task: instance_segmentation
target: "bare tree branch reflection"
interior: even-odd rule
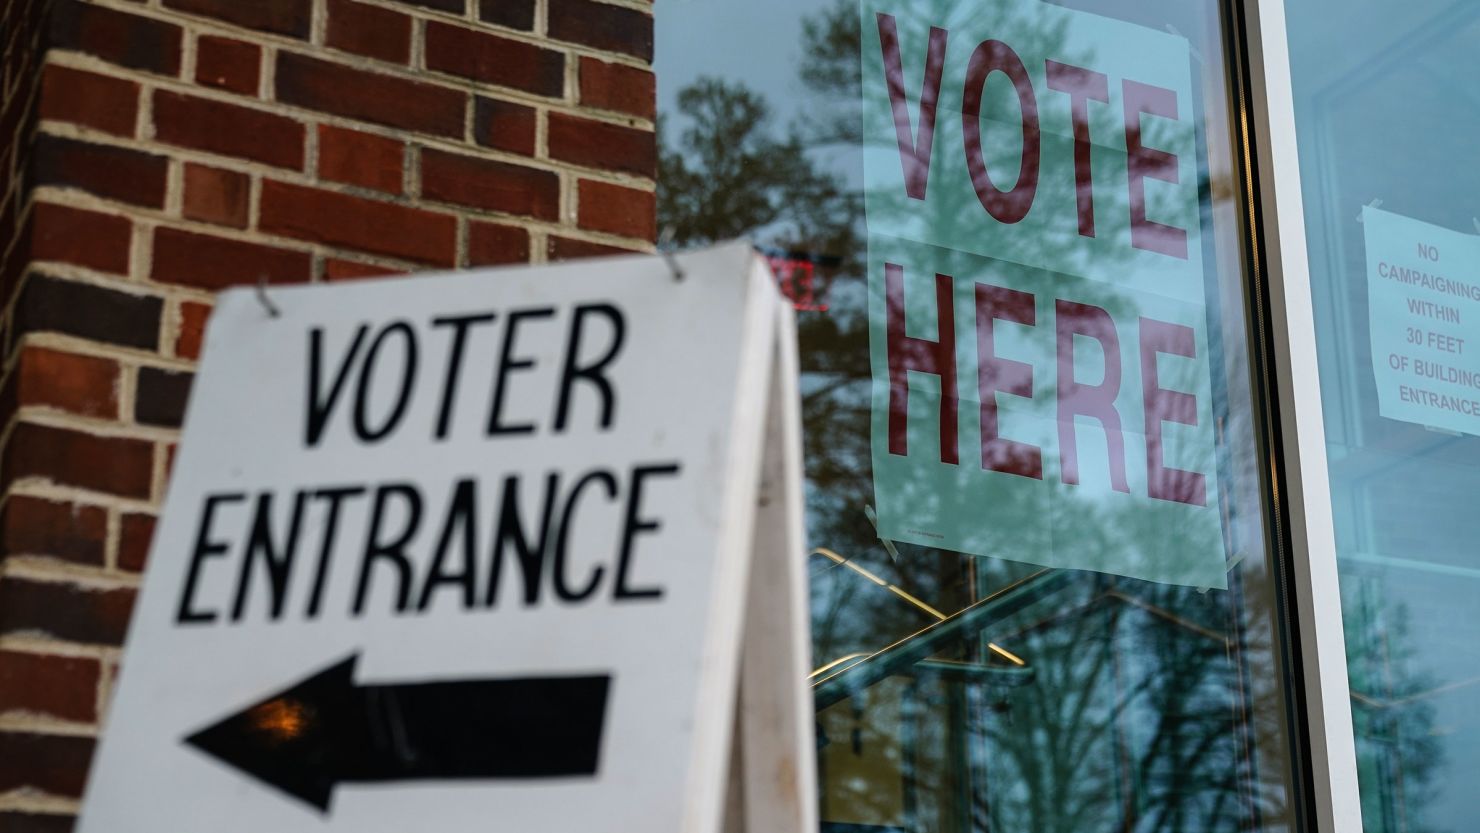
[[[1208,325],[1230,344],[1214,357],[1219,456],[1201,468],[1217,478],[1231,570],[1227,591],[1168,586],[1086,572],[1074,574],[1068,588],[986,629],[941,645],[933,657],[988,671],[1012,666],[993,645],[1027,662],[1031,681],[1013,685],[968,681],[912,665],[891,669],[880,682],[818,712],[823,827],[840,833],[1001,831],[1005,833],[1275,833],[1296,829],[1287,673],[1266,534],[1240,307],[1222,309],[1219,298],[1241,298],[1237,285],[1224,296],[1211,292]],[[863,221],[858,9],[852,0],[837,0],[804,20],[799,74],[806,93],[805,118],[780,126],[764,98],[737,81],[705,77],[679,92],[677,111],[662,116],[658,221],[682,247],[746,235],[762,244],[836,257],[827,314],[799,312],[808,537],[864,571],[849,570],[822,554],[811,557],[813,647],[817,665],[864,658],[935,623],[931,614],[889,590],[891,584],[948,615],[1036,570],[1013,555],[1055,547],[1051,528],[1024,526],[1004,535],[1005,521],[1044,510],[1024,495],[1010,493],[994,506],[973,505],[951,490],[930,490],[911,502],[979,519],[990,558],[880,540],[871,518],[874,489],[871,456],[871,396],[866,228]],[[1041,265],[1071,288],[1079,305],[1059,310],[1082,332],[1112,338],[1094,307],[1122,321],[1137,307],[1116,285],[1073,277],[1085,273],[1065,242],[1080,231],[1071,224],[1061,234],[1013,237],[989,255],[1003,263]],[[1422,795],[1438,746],[1428,738],[1433,716],[1420,704],[1358,706],[1366,761],[1398,754],[1414,798]],[[1145,519],[1086,500],[1074,507],[1071,523],[1089,533],[1083,546],[1113,552],[1146,535]],[[900,5],[896,15],[901,36],[923,44],[932,4]],[[938,209],[928,223],[951,228],[984,209],[973,199]],[[1153,488],[1191,502],[1196,485],[1164,470]],[[1395,679],[1383,685],[1385,703],[1423,682],[1408,671],[1388,665]],[[1204,229],[1211,229],[1211,202],[1235,199],[1236,188],[1214,195],[1206,171],[1200,181]],[[1040,25],[1024,51],[1052,53],[1063,32]],[[1187,421],[1186,403],[1164,399],[1147,419]],[[990,116],[1010,107],[997,87],[982,105],[987,130],[1004,128]],[[1185,530],[1155,530],[1192,550],[1219,546]],[[982,255],[942,252],[940,262],[968,269]],[[1077,185],[1071,180],[1039,183],[1072,202]],[[1028,394],[1050,396],[1053,374],[1038,373]],[[1001,448],[1015,468],[1032,469],[1021,449]],[[1164,387],[1188,391],[1188,381],[1167,377]],[[1219,274],[1208,285],[1239,281],[1240,274]],[[1094,55],[1062,55],[1090,66]],[[1120,128],[1094,124],[1099,135]],[[1146,144],[1160,144],[1149,125]]]

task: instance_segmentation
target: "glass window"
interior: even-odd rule
[[[1280,557],[1268,489],[1262,363],[1251,346],[1248,204],[1225,8],[1214,0],[1064,0],[667,0],[656,12],[660,124],[659,228],[677,248],[748,235],[767,253],[798,313],[804,420],[812,610],[821,820],[826,831],[1284,831],[1301,829]]]
[[[1480,513],[1475,512],[1475,486],[1480,469],[1480,172],[1473,141],[1480,112],[1472,81],[1479,66],[1480,10],[1474,3],[1426,0],[1397,4],[1366,0],[1302,0],[1286,3],[1338,560],[1364,823],[1366,831],[1458,831],[1474,829],[1480,798],[1473,786],[1480,764],[1480,584]]]

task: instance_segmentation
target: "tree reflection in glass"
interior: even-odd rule
[[[1283,614],[1267,512],[1261,408],[1247,340],[1245,243],[1239,167],[1216,3],[1151,2],[1132,10],[1098,0],[1065,3],[1081,10],[1134,17],[1141,26],[1197,33],[1198,186],[1205,267],[1217,445],[1216,475],[1228,570],[1228,590],[1177,587],[1085,571],[1048,570],[1015,560],[1015,554],[1053,546],[1051,528],[997,543],[998,558],[881,540],[875,526],[868,298],[868,227],[863,211],[859,12],[851,0],[823,0],[803,22],[799,67],[804,117],[779,125],[768,101],[741,81],[703,76],[684,86],[660,124],[659,226],[679,248],[740,236],[829,264],[821,273],[828,312],[799,312],[805,464],[822,819],[832,831],[1283,831],[1299,829]],[[1085,502],[1072,518],[1083,546],[1111,550],[1144,533],[1145,518]],[[1013,236],[992,257],[1072,275],[1084,272],[1065,237]],[[1011,495],[992,505],[975,505],[956,491],[930,488],[910,500],[978,519],[987,531],[1042,508]],[[972,2],[943,0],[895,10],[899,31],[924,30],[943,7],[970,14]],[[1080,281],[1080,297],[1117,315],[1134,315],[1134,307],[1110,284]],[[974,198],[934,208],[929,223],[948,228],[983,208]],[[1037,52],[1051,52],[1062,32],[1029,19],[1013,25],[1033,29]],[[1039,183],[1055,199],[1075,200],[1071,177]],[[1120,117],[1093,109],[1092,131],[1120,130]],[[1034,396],[1053,396],[1051,374],[1037,374]]]

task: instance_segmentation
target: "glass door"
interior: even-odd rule
[[[781,286],[799,309],[808,531],[811,582],[820,808],[824,831],[876,831],[1281,831],[1305,829],[1284,564],[1274,495],[1258,305],[1237,62],[1227,9],[1214,0],[1066,0],[672,0],[657,8],[661,156],[658,223],[674,248],[748,235],[770,256]]]
[[[1412,3],[1303,1],[1282,3],[1288,38],[1271,48],[1288,49],[1290,77],[1276,80],[1293,93],[1292,149],[1298,137],[1299,176],[1285,186],[1303,199],[1304,215],[1280,220],[1303,224],[1305,247],[1282,253],[1308,271],[1308,293],[1318,376],[1301,392],[1323,410],[1322,464],[1307,473],[1329,489],[1332,547],[1339,586],[1328,588],[1331,606],[1339,608],[1348,669],[1349,724],[1333,728],[1354,744],[1358,787],[1337,796],[1370,832],[1471,830],[1480,805],[1473,782],[1480,765],[1480,680],[1477,676],[1480,582],[1474,490],[1480,471],[1480,246],[1480,174],[1472,137],[1480,120],[1480,100],[1473,92],[1480,7],[1461,0],[1418,0]]]

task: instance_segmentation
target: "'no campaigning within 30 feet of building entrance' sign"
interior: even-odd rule
[[[569,831],[712,830],[720,818],[761,449],[766,406],[794,396],[794,380],[771,396],[773,348],[789,317],[760,259],[743,243],[686,256],[680,282],[660,257],[274,290],[275,317],[247,292],[225,293],[214,314],[175,472],[131,630],[118,693],[82,809],[81,833],[474,830]],[[771,541],[778,564],[800,565],[798,540]],[[793,651],[796,666],[777,685],[801,693],[804,657]],[[803,802],[805,787],[783,784]]]
[[[883,538],[1058,567],[1088,569],[1201,588],[1227,586],[1216,468],[1190,45],[1181,36],[1031,0],[862,0],[860,24],[873,392],[872,452],[880,534]]]
[[[1470,336],[1480,318],[1480,238],[1368,206],[1363,211],[1363,230],[1367,255],[1370,340],[1379,411],[1383,417],[1466,434],[1480,435],[1480,342]]]

